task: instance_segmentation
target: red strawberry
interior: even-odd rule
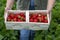
[[[30,19],[34,17],[30,16],[29,16]]]
[[[30,22],[33,22],[33,19],[31,17]]]
[[[38,22],[38,20],[36,19],[34,19],[34,22]]]
[[[48,23],[48,20],[44,20],[44,23]]]
[[[7,21],[11,21],[11,18],[9,17],[7,17]]]
[[[39,18],[41,15],[41,13],[38,13]]]
[[[37,17],[33,15],[32,18],[36,18]]]
[[[20,15],[23,16],[24,14],[24,12],[20,12]]]
[[[7,16],[10,16],[12,19],[15,15],[12,13],[11,13]]]
[[[47,16],[45,16],[45,20],[47,20]]]
[[[18,18],[18,14],[14,14],[16,15],[13,17]]]
[[[13,18],[13,21],[17,21],[17,18]]]
[[[45,19],[45,16],[42,15],[41,18],[42,23]]]
[[[17,12],[16,16],[17,18],[21,18],[21,17]]]
[[[17,20],[18,22],[22,22],[22,20],[18,19]]]

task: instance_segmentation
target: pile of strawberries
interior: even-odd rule
[[[25,22],[26,20],[25,12],[15,13],[15,14],[11,12],[11,13],[8,14],[7,21],[11,21],[18,22]]]
[[[47,14],[41,13],[32,13],[32,11],[29,15],[29,21],[32,22],[39,22],[44,23],[48,23]]]
[[[39,22],[44,23],[48,23],[47,14],[43,13],[38,13],[30,12],[29,15],[29,22]],[[7,21],[20,22],[26,22],[26,17],[25,12],[15,13],[12,12],[8,14]]]

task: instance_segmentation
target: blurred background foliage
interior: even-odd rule
[[[33,39],[38,40],[60,40],[60,0],[56,0],[55,5],[53,8],[52,13],[52,18],[51,23],[49,29],[44,31],[45,30],[41,31],[43,30],[36,31],[35,38]],[[4,11],[6,4],[6,0],[0,0],[0,40],[19,40],[19,34],[17,30],[6,30],[5,24],[4,21]],[[16,9],[16,2],[15,5],[14,4],[13,9]]]

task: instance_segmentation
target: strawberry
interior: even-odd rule
[[[30,21],[31,22],[35,21],[31,18]]]
[[[38,16],[40,17],[41,15],[39,12]]]
[[[41,21],[42,18],[41,17],[37,17],[38,21],[41,22],[42,20]]]
[[[44,23],[48,23],[48,20],[44,20]]]
[[[24,12],[20,12],[20,14],[18,15],[23,16],[24,14]]]
[[[11,13],[7,16],[11,16],[9,17],[14,18],[15,14]]]
[[[34,22],[38,22],[38,20],[36,19],[34,19]]]
[[[7,17],[7,21],[11,21],[11,18],[9,17]]]
[[[17,18],[13,18],[13,21],[17,21]]]
[[[45,16],[45,20],[47,20],[47,16]]]
[[[23,20],[17,19],[17,22],[21,22]]]

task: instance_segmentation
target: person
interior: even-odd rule
[[[54,5],[55,1],[55,0],[34,0],[35,11],[36,10],[48,10],[48,14],[52,9]],[[33,40],[34,36],[34,31],[33,30],[29,30],[24,29],[20,30],[20,40]],[[32,0],[17,0],[17,5],[16,6],[17,10],[31,10],[29,9],[30,1]],[[5,8],[5,12],[7,12],[7,10],[11,10],[15,0],[7,0],[6,7]],[[29,38],[29,36],[30,36],[30,37]]]

